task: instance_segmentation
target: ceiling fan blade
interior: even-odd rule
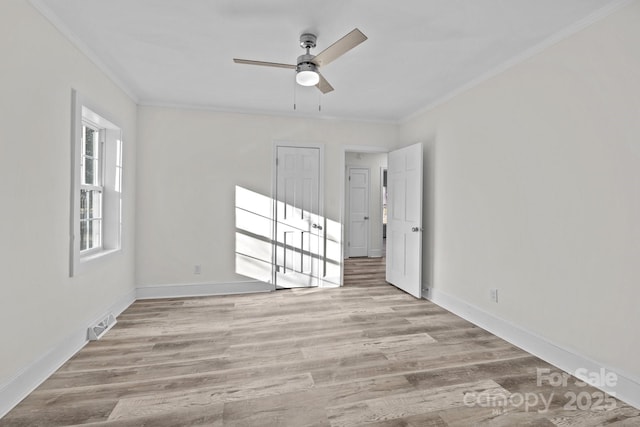
[[[334,89],[322,75],[322,74],[318,73],[320,78],[319,82],[315,85],[323,94],[325,94],[334,90]]]
[[[249,60],[234,58],[234,62],[239,64],[243,64],[263,66],[282,68],[292,69],[296,69],[296,65],[286,64],[281,63],[269,62]]]
[[[360,30],[356,28],[324,50],[317,55],[315,57],[313,61],[318,66],[324,66],[328,64],[366,40],[368,39]]]

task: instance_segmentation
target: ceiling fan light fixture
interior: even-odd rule
[[[307,62],[308,63],[302,63],[297,66],[296,81],[299,84],[303,86],[313,86],[317,85],[320,80],[320,77],[317,71],[315,64]]]

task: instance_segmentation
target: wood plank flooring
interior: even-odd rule
[[[412,426],[640,426],[640,411],[614,400],[610,409],[595,406],[598,390],[578,386],[572,378],[564,388],[537,383],[536,368],[547,368],[556,374],[561,372],[552,366],[427,301],[418,300],[385,283],[383,259],[352,259],[345,263],[345,286],[337,289],[294,289],[266,294],[138,301],[118,317],[118,323],[104,338],[85,347],[0,421],[0,426],[48,426],[71,425],[114,426],[350,426],[363,425],[379,427]],[[571,394],[589,393],[589,408],[571,409]]]

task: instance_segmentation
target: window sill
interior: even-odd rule
[[[117,252],[121,250],[118,248],[116,249],[107,249],[91,253],[83,256],[82,254],[80,257],[80,262],[81,264],[90,262],[92,261]]]
[[[87,273],[103,260],[107,258],[111,255],[121,251],[121,247],[116,249],[108,249],[90,253],[79,257],[77,263],[72,264],[71,269],[70,276],[73,277],[83,274]]]

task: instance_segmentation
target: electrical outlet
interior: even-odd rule
[[[201,273],[201,265],[194,265],[193,273],[196,275],[202,274]]]
[[[492,302],[498,303],[498,289],[490,289],[490,298]]]

